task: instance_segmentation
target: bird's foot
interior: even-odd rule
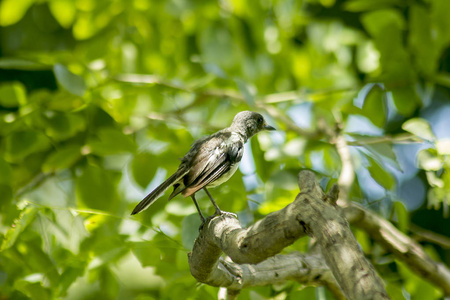
[[[204,225],[211,221],[211,220],[217,216],[228,216],[233,217],[237,219],[237,214],[220,210],[218,211],[217,211],[212,215],[208,217],[205,219],[201,219],[201,224],[199,228],[199,232],[200,231],[203,229]]]
[[[233,213],[220,210],[216,210],[216,211],[213,216],[210,217],[213,218],[216,216],[218,216],[227,215],[233,217],[237,219],[237,214]]]

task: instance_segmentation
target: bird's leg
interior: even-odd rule
[[[205,224],[205,219],[203,215],[195,198],[195,194],[194,194],[192,195],[191,196],[191,197],[193,201],[200,216],[202,224],[202,226],[204,222]]]
[[[203,188],[210,199],[215,208],[215,212],[213,216],[221,215],[225,214],[229,214],[237,218],[237,215],[233,213],[227,212],[223,212],[218,206],[207,189],[205,188],[207,187],[203,187]]]
[[[205,188],[207,187],[202,188],[204,189],[210,200],[214,206],[215,208],[215,214],[213,215],[221,215],[222,213],[221,209],[218,206],[207,189]]]

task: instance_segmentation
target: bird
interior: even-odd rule
[[[168,199],[169,200],[181,193],[185,197],[191,197],[199,214],[203,225],[205,220],[194,194],[203,188],[215,208],[215,212],[213,216],[225,214],[217,205],[207,188],[213,188],[227,181],[236,171],[242,158],[244,150],[244,144],[254,135],[263,130],[275,130],[275,128],[267,124],[264,118],[260,113],[249,111],[243,111],[236,114],[230,126],[208,136],[199,139],[193,143],[190,149],[181,160],[179,167],[173,174],[151,192],[142,200],[138,204],[134,209],[130,215],[134,215],[146,209],[173,185],[173,190]]]

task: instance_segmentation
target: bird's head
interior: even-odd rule
[[[267,124],[264,118],[261,114],[255,112],[249,111],[242,111],[237,114],[233,120],[231,128],[238,131],[244,135],[248,140],[250,137],[263,130],[275,130],[275,128]]]

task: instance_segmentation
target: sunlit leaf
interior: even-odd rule
[[[25,14],[29,7],[33,4],[34,0],[23,0],[19,1],[11,0],[5,0],[0,3],[0,26],[8,26],[13,24],[19,21]]]
[[[76,7],[74,2],[69,0],[54,0],[49,2],[49,6],[50,10],[55,18],[63,27],[68,28],[72,25],[75,18],[76,12]]]
[[[26,102],[26,92],[25,87],[22,83],[18,82],[13,82],[11,83],[6,83],[0,85],[0,105],[9,108],[16,107],[20,105],[24,105]]]
[[[412,118],[403,123],[402,128],[404,130],[414,134],[419,137],[426,140],[435,140],[435,136],[433,133],[429,124],[425,119],[419,118]]]
[[[440,139],[436,141],[436,148],[439,155],[450,155],[450,138],[443,138],[445,139]]]
[[[443,163],[442,159],[437,156],[436,150],[432,149],[425,149],[420,151],[417,155],[417,159],[419,167],[425,170],[432,171],[436,171],[441,169],[443,165]]]

